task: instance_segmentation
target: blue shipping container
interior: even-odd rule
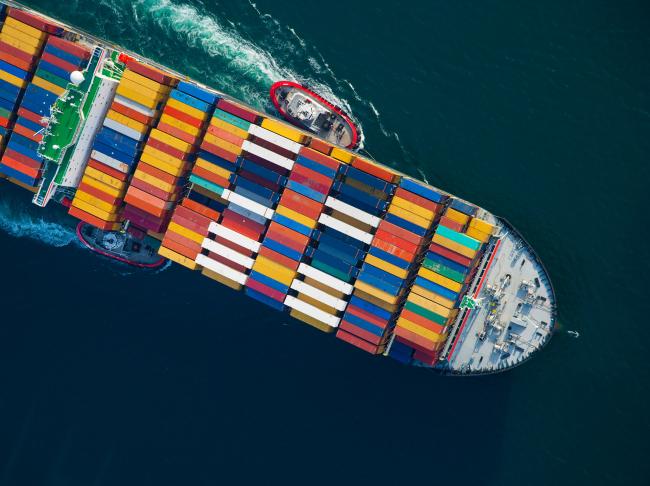
[[[249,277],[258,282],[268,286],[282,293],[287,294],[289,290],[289,287],[277,281],[270,277],[253,270],[250,273]]]
[[[327,194],[323,194],[315,190],[297,182],[292,180],[288,180],[286,184],[287,188],[304,196],[314,200],[321,203],[324,203],[327,197]]]
[[[384,220],[417,235],[422,237],[425,236],[429,229],[430,224],[426,227],[419,226],[419,225],[409,221],[390,213],[387,213],[384,218]]]
[[[180,102],[196,109],[202,112],[209,112],[211,107],[209,104],[185,93],[176,89],[173,89],[170,94],[170,98],[174,99]]]
[[[283,255],[296,261],[300,261],[302,257],[301,253],[268,237],[266,237],[263,242],[263,246],[271,249]]]
[[[41,60],[38,65],[38,69],[42,69],[46,71],[62,78],[66,80],[70,80],[70,74],[72,71],[58,67],[53,64],[46,61]]]
[[[217,94],[209,92],[191,83],[184,81],[180,81],[176,89],[195,98],[211,105],[214,105],[220,98]]]
[[[45,48],[44,52],[51,54],[60,59],[75,65],[76,66],[81,67],[84,60],[53,45],[48,43]]]
[[[303,155],[298,155],[295,161],[300,165],[333,179],[337,176],[336,175],[337,171],[312,160],[307,157]]]
[[[285,308],[284,304],[273,299],[253,289],[246,287],[245,289],[245,293],[252,298],[273,308],[281,311]]]
[[[0,59],[0,70],[8,73],[24,81],[29,72],[23,70],[4,61]]]
[[[426,187],[415,181],[407,178],[403,176],[399,185],[406,190],[437,203],[439,203],[447,199],[450,196],[437,191],[430,187]]]
[[[450,204],[451,208],[452,208],[460,212],[470,216],[474,216],[478,209],[477,207],[455,198],[454,198]]]

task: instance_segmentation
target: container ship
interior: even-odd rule
[[[482,208],[260,111],[128,50],[8,0],[0,5],[0,180],[0,188],[12,183],[24,188],[34,204],[62,203],[81,222],[80,234],[90,246],[110,256],[137,253],[145,266],[168,260],[248,296],[311,327],[366,352],[445,374],[472,375],[500,372],[525,362],[550,341],[556,322],[556,301],[550,279],[535,251],[507,221]]]

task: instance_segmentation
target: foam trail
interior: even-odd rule
[[[0,230],[16,238],[26,238],[38,241],[47,245],[55,247],[62,247],[70,245],[81,246],[78,241],[74,229],[54,222],[32,216],[25,211],[20,211],[12,210],[8,201],[0,201]]]

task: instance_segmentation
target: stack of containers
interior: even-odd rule
[[[41,121],[41,116],[49,116],[49,108],[57,96],[48,97],[45,91],[31,84],[26,97],[25,91],[49,34],[60,34],[62,29],[35,16],[9,7],[9,12],[0,32],[0,126],[3,132],[0,147],[0,156],[8,137],[10,146],[0,162],[0,171],[22,186],[34,189],[41,174],[42,165],[40,156],[36,152],[40,137],[33,137],[34,133],[40,131],[44,125]],[[10,137],[10,130],[14,128],[14,115],[22,96],[24,105],[20,110],[19,127]]]
[[[257,261],[247,285],[271,299],[276,308],[283,309],[285,305],[291,308],[292,316],[322,330],[332,332],[339,323],[338,313],[345,308],[340,289],[342,283],[330,278],[313,278],[319,271],[308,264],[300,263],[325,206],[325,202],[336,177],[339,163],[326,155],[295,143],[298,154],[263,243]]]
[[[397,304],[398,296],[401,292],[402,281],[406,276],[406,271],[398,267],[399,262],[388,253],[378,248],[373,248],[374,235],[384,222],[384,214],[393,196],[399,176],[393,172],[357,157],[352,160],[352,166],[341,166],[340,173],[342,180],[336,187],[338,194],[328,197],[327,205],[331,210],[331,216],[340,222],[352,226],[354,230],[342,228],[336,230],[353,237],[357,235],[356,244],[350,238],[346,242],[347,248],[340,245],[338,253],[334,254],[340,261],[348,263],[358,275],[354,285],[354,293],[339,326],[337,337],[366,351],[374,354],[382,352],[392,314]],[[329,241],[321,236],[319,240],[319,249]],[[357,271],[358,266],[362,263],[361,270]],[[331,228],[325,230],[331,232]]]
[[[442,347],[446,341],[449,327],[456,317],[460,300],[474,276],[478,254],[481,248],[481,242],[464,234],[471,215],[476,213],[477,208],[454,198],[446,209],[436,229],[413,286],[398,320],[395,332],[400,342],[414,350],[413,359],[429,364],[434,364]],[[397,355],[399,360],[402,345],[394,352],[391,348],[391,355]]]
[[[245,164],[250,165],[249,157],[243,152],[243,147],[249,137],[248,131],[260,119],[258,114],[221,98],[218,103],[197,157],[197,162],[190,177],[195,189],[199,190],[205,195],[227,206],[223,209],[220,221],[210,223],[208,237],[203,240],[201,254],[197,256],[196,262],[203,267],[202,274],[232,288],[239,290],[246,283],[248,270],[252,267],[255,253],[259,250],[261,236],[265,231],[267,219],[272,215],[269,199],[273,196],[274,192],[266,198],[256,196],[252,183],[247,179],[245,170],[238,176],[238,169]]]
[[[163,232],[168,222],[187,168],[187,163],[193,151],[193,144],[180,139],[181,130],[172,125],[171,118],[167,113],[165,122],[160,118],[159,127],[150,130],[148,124],[132,122],[129,126],[118,126],[127,122],[122,114],[113,116],[110,112],[107,118],[108,126],[131,138],[139,146],[146,140],[140,162],[134,174],[124,199],[125,204],[124,217],[137,226],[154,234]],[[129,59],[127,66],[117,91],[118,96],[137,103],[146,109],[153,111],[152,118],[156,121],[160,115],[160,109],[164,105],[173,89],[178,83],[178,79],[171,75]],[[187,129],[194,134],[201,129],[187,125]],[[178,166],[183,167],[183,171],[176,173]],[[168,168],[169,172],[160,167]],[[169,135],[170,130],[175,135]]]
[[[64,93],[70,79],[70,73],[77,70],[83,70],[91,56],[91,52],[86,48],[72,42],[55,37],[50,37],[39,62],[38,67],[32,82],[35,85],[59,96]]]
[[[150,134],[125,199],[128,204],[126,213],[137,219],[137,225],[156,234],[165,231],[171,215],[171,209],[176,203],[187,182],[188,168],[187,161],[191,161],[204,133],[206,122],[211,114],[218,96],[187,82],[180,82],[175,89],[170,90],[167,86],[159,84],[157,88],[149,78],[147,87],[162,93],[167,92],[169,96],[157,126]]]

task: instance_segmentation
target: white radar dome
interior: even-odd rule
[[[79,85],[85,80],[85,78],[82,72],[78,71],[73,71],[70,75],[70,81],[74,84],[78,86]]]

